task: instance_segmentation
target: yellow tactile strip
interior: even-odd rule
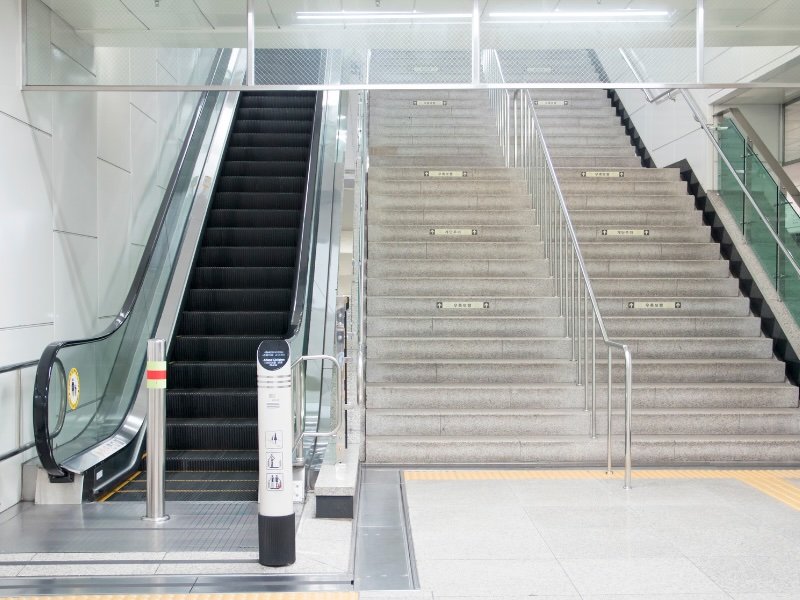
[[[632,472],[632,479],[736,479],[780,501],[794,509],[800,511],[800,488],[786,479],[800,479],[800,469],[772,469],[768,470],[748,469],[670,469],[652,470],[636,470]],[[609,474],[602,470],[409,470],[404,472],[404,476],[407,481],[457,481],[480,480],[535,480],[623,479],[623,472],[619,471]]]
[[[78,595],[10,597],[6,600],[358,600],[359,596],[357,592],[292,592],[290,593],[226,593],[176,594],[140,594],[118,595]]]

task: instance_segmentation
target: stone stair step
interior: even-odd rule
[[[563,193],[568,194],[578,193],[617,194],[686,194],[686,183],[679,180],[634,180],[622,178],[612,179],[594,179],[577,177],[579,178],[560,180],[560,185]]]
[[[467,222],[449,224],[447,227],[438,228],[444,230],[466,230],[478,232],[467,235],[463,233],[450,234],[435,231],[437,228],[426,225],[373,225],[369,227],[369,235],[371,240],[380,241],[412,241],[428,243],[444,243],[481,244],[487,242],[506,242],[510,241],[529,242],[535,242],[539,240],[539,232],[538,227],[530,226],[508,226],[483,225]]]
[[[400,115],[396,116],[387,116],[381,117],[379,121],[371,117],[369,123],[370,131],[373,125],[379,123],[384,127],[418,127],[422,128],[429,127],[462,127],[477,128],[484,129],[487,125],[487,119],[483,117],[459,116],[403,116]],[[369,144],[370,148],[381,144],[374,139],[374,136],[370,136]],[[497,136],[496,129],[494,135]]]
[[[533,260],[509,260],[505,259],[487,260],[434,260],[426,259],[422,260],[406,259],[369,259],[367,269],[368,277],[390,278],[409,277],[543,277],[549,276],[549,263],[545,259]]]
[[[501,195],[470,193],[466,193],[455,195],[433,194],[417,195],[398,194],[389,192],[377,193],[370,192],[369,202],[371,210],[378,208],[382,209],[403,210],[470,210],[501,210],[530,209],[532,205],[530,197],[524,194],[508,195]]]
[[[560,300],[555,297],[500,297],[492,295],[478,297],[444,296],[439,295],[426,297],[414,296],[388,297],[371,297],[367,307],[367,314],[373,316],[461,316],[473,314],[480,316],[487,314],[494,316],[551,316],[558,314]],[[438,306],[438,302],[463,303],[476,303],[479,308],[447,308]],[[483,308],[483,303],[488,303],[489,308]]]
[[[725,279],[691,278],[673,279],[643,278],[602,278],[596,277],[591,280],[592,286],[597,296],[609,296],[613,294],[619,296],[648,297],[660,298],[667,297],[674,297],[678,299],[685,297],[706,297],[716,295],[722,297],[728,297],[739,296],[738,280],[730,277]]]
[[[400,258],[417,259],[452,259],[456,258],[467,259],[527,259],[543,256],[543,245],[539,242],[534,243],[520,242],[485,242],[481,244],[470,244],[443,242],[430,243],[410,242],[371,242],[369,260],[378,259],[396,259]]]
[[[503,166],[506,162],[500,157],[489,157],[481,155],[453,155],[441,154],[434,157],[408,155],[410,156],[391,156],[381,155],[370,157],[371,166],[394,166],[423,167],[427,169],[447,169],[486,166]]]
[[[735,316],[744,317],[751,315],[749,299],[743,296],[733,297],[722,297],[716,296],[710,297],[658,298],[630,297],[597,297],[601,313],[605,317],[626,316]]]
[[[433,209],[413,210],[400,210],[379,209],[370,211],[370,224],[393,225],[424,225],[447,226],[453,223],[469,223],[479,225],[520,225],[533,226],[535,222],[535,212],[531,210],[497,210],[493,211],[483,210],[437,210]]]
[[[503,168],[474,168],[466,170],[466,174],[454,172],[455,176],[453,179],[447,178],[442,178],[443,181],[455,183],[502,182],[512,181],[519,183],[524,183],[524,172],[520,169]],[[419,182],[429,182],[438,179],[427,174],[429,169],[410,167],[371,167],[369,171],[370,185],[379,182],[387,181],[396,182],[412,181]]]
[[[676,278],[689,277],[702,277],[723,278],[731,276],[728,262],[720,259],[714,260],[655,260],[587,259],[586,264],[590,277],[672,277]]]
[[[761,336],[760,319],[751,316],[741,317],[719,316],[650,316],[603,316],[610,337],[641,337],[645,336],[660,337],[679,337],[697,335],[705,337],[757,337]]]
[[[553,133],[545,136],[545,140],[549,148],[566,147],[572,152],[574,148],[583,147],[608,147],[633,149],[629,138],[623,135],[613,136],[573,135],[563,135],[559,133]]]
[[[366,430],[369,436],[391,435],[396,436],[410,435],[421,436],[469,436],[504,435],[578,435],[589,432],[589,415],[581,409],[500,410],[470,410],[466,409],[454,410],[443,409],[423,410],[374,409],[368,412],[366,422]]]
[[[629,144],[621,144],[617,139],[615,143],[606,145],[594,144],[590,146],[573,146],[569,144],[556,145],[548,147],[552,158],[569,156],[574,157],[627,157],[636,156],[634,147]]]
[[[703,226],[702,215],[691,207],[687,207],[677,210],[664,210],[642,209],[636,212],[629,210],[594,210],[576,209],[568,211],[572,221],[575,226],[591,226],[599,223],[605,226],[639,228],[664,225],[688,227],[693,226]]]
[[[439,337],[431,338],[409,337],[371,337],[368,347],[368,357],[378,359],[459,359],[501,359],[526,360],[569,356],[572,350],[572,340],[564,337],[548,338],[455,338]],[[731,337],[721,338],[682,337],[678,338],[626,338],[625,342],[638,363],[640,359],[669,359],[674,356],[683,359],[773,359],[772,340],[768,338]],[[597,365],[602,363],[606,369],[607,349],[598,335],[596,346]]]
[[[656,195],[638,194],[626,196],[618,194],[608,195],[589,193],[579,193],[571,192],[565,194],[565,201],[570,212],[581,210],[599,211],[604,210],[612,211],[689,210],[695,210],[693,197],[687,195],[683,192],[671,195]]]
[[[370,337],[430,337],[434,336],[471,338],[476,337],[531,337],[535,336],[560,337],[565,336],[565,320],[560,317],[492,317],[488,318],[454,317],[447,316],[430,318],[418,317],[385,317],[367,316],[367,323]]]
[[[500,408],[519,409],[552,408],[583,408],[587,400],[584,388],[573,383],[555,384],[488,384],[372,383],[368,385],[369,408],[400,408],[409,409],[440,408]],[[798,408],[798,388],[785,383],[653,383],[641,384],[634,382],[632,386],[632,400],[634,408]],[[607,386],[602,372],[596,385],[595,394],[598,409],[607,405]],[[612,410],[624,407],[624,386],[615,383],[612,387]]]
[[[376,382],[385,383],[396,382],[439,383],[567,383],[576,381],[576,368],[571,361],[562,359],[547,359],[523,361],[469,361],[465,359],[428,361],[390,361],[372,359],[367,368],[366,381],[370,383]]]
[[[429,126],[396,126],[377,123],[371,127],[369,134],[373,136],[418,136],[422,135],[433,136],[455,136],[461,138],[469,138],[473,136],[490,137],[497,136],[499,132],[495,124],[485,124],[479,126],[463,126],[451,125]],[[371,142],[369,150],[372,157],[376,148],[384,148],[392,146],[380,146],[373,148]]]
[[[606,441],[604,437],[592,439],[588,436],[402,436],[369,436],[367,440],[367,462],[375,464],[498,464],[507,463],[555,466],[592,465],[604,466],[606,459]],[[794,465],[800,462],[800,438],[795,435],[644,435],[633,437],[632,455],[637,466],[712,465],[778,465],[783,464]],[[623,440],[616,435],[611,446],[615,468],[621,464],[623,453]]]
[[[633,168],[641,166],[641,159],[634,155],[623,157],[605,157],[601,156],[589,157],[578,157],[568,156],[552,157],[554,167],[559,168],[563,168],[580,167],[586,169],[596,169],[600,170]]]
[[[711,237],[710,228],[703,226],[688,227],[674,226],[617,227],[602,222],[592,226],[586,225],[579,225],[575,227],[576,234],[581,245],[587,242],[600,242],[617,245],[621,245],[629,243],[666,242],[676,243],[680,242],[711,243]]]
[[[456,296],[482,297],[495,295],[512,296],[552,296],[554,292],[552,278],[451,278],[433,277],[431,278],[370,278],[367,282],[367,289],[369,297],[388,296],[435,296],[444,300]]]
[[[370,181],[370,189],[374,189],[375,193],[384,193],[416,195],[469,194],[500,194],[519,195],[525,193],[524,182],[512,179],[500,180],[491,180],[483,179],[471,180],[467,178],[461,179],[424,179],[418,180],[380,180]]]
[[[558,128],[563,127],[583,126],[588,127],[600,126],[603,127],[621,127],[621,122],[619,117],[615,115],[605,115],[599,116],[585,115],[577,117],[573,116],[568,116],[552,115],[548,110],[537,110],[537,114],[540,122],[546,134],[552,131],[558,131]],[[607,106],[608,101],[607,98],[605,101]]]
[[[370,106],[370,115],[371,119],[375,119],[383,117],[389,117],[393,118],[402,117],[421,117],[436,118],[459,117],[470,117],[485,120],[488,110],[488,106],[473,106],[453,105],[449,104],[441,106],[413,106],[410,104],[394,106],[379,102]]]
[[[570,436],[590,433],[591,414],[581,409],[493,409],[374,409],[367,414],[366,429],[369,435],[460,436]],[[747,409],[703,408],[699,409],[634,409],[632,416],[632,428],[640,435],[757,435],[765,433],[787,435],[800,433],[800,409]],[[607,412],[598,409],[596,420],[598,436],[605,436],[607,429]],[[617,413],[612,416],[612,432],[620,437],[624,432],[624,415]]]
[[[504,358],[526,360],[551,359],[562,358],[571,352],[572,340],[562,337],[541,337],[525,339],[487,338],[467,338],[371,337],[368,348],[368,358],[378,360],[401,360],[446,359],[450,360],[463,359],[500,359]]]
[[[602,242],[584,242],[580,244],[581,250],[585,259],[590,260],[595,258],[616,259],[646,259],[653,260],[657,259],[670,260],[712,260],[720,258],[720,249],[718,244],[714,243],[637,243],[627,240],[625,244],[615,245]]]
[[[372,159],[380,157],[419,157],[434,161],[442,155],[471,157],[482,156],[486,158],[501,159],[502,157],[494,145],[472,143],[471,138],[464,136],[462,145],[421,145],[417,144],[399,145],[389,145],[377,146],[370,149],[370,162],[371,168],[375,166]],[[404,165],[390,165],[385,168],[400,167]],[[503,158],[503,167],[506,162]]]

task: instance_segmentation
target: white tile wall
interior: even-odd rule
[[[128,290],[129,281],[129,245],[128,240],[131,206],[131,174],[107,162],[98,159],[98,176],[97,180],[98,200],[98,251],[99,311],[96,316],[108,316],[117,313],[121,307]]]
[[[0,295],[0,328],[52,322],[52,224],[53,220],[50,182],[52,171],[52,141],[50,136],[14,119],[0,114],[0,212],[4,216],[0,221],[0,256],[5,257],[0,263],[0,279],[3,283]]]
[[[77,339],[97,332],[98,298],[98,238],[68,233],[54,232],[54,334],[57,339]]]
[[[156,213],[162,197],[157,184],[157,157],[158,148],[157,144],[158,128],[155,120],[142,112],[136,107],[131,106],[131,140],[132,170],[131,175],[132,189],[131,212],[130,220],[131,226],[129,238],[131,242],[142,244],[146,242]]]
[[[67,92],[54,94],[53,113],[54,117],[53,148],[54,230],[97,236],[97,192],[96,188],[97,168],[96,150],[97,126],[97,94],[89,92]]]
[[[131,142],[130,127],[130,94],[126,92],[103,92],[98,94],[97,137],[97,157],[115,165],[120,168],[129,172],[131,168],[131,159],[130,146]]]

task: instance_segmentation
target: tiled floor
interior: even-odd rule
[[[623,490],[620,480],[595,477],[580,479],[419,479],[409,474],[406,483],[412,535],[421,586],[436,598],[571,599],[596,600],[780,600],[800,598],[800,511],[738,478],[635,479],[633,490]],[[781,478],[794,486],[798,481]]]
[[[298,560],[290,567],[268,568],[258,564],[257,504],[253,503],[226,502],[212,503],[166,503],[170,520],[162,524],[147,523],[140,519],[145,507],[137,502],[84,504],[80,506],[40,506],[24,503],[4,513],[0,525],[0,577],[55,577],[135,575],[292,574],[330,574],[343,575],[350,571],[352,520],[314,519],[314,502],[311,496],[298,519],[296,544]]]

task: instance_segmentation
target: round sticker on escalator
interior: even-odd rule
[[[78,370],[76,368],[72,368],[69,373],[67,379],[67,398],[70,409],[75,410],[78,406],[80,398],[80,379]]]

